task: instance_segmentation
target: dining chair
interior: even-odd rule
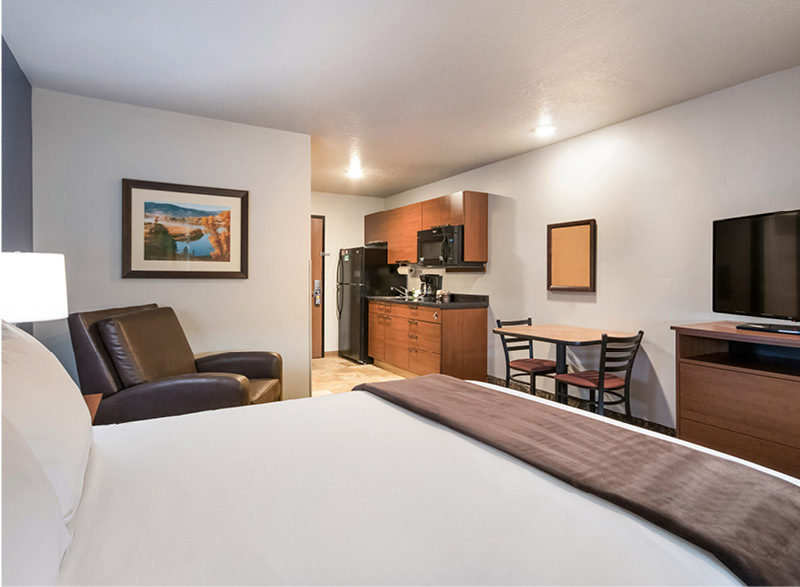
[[[640,330],[637,335],[630,337],[611,337],[606,334],[602,334],[600,361],[598,370],[588,370],[554,375],[557,381],[589,390],[589,398],[572,398],[587,402],[594,411],[603,416],[605,406],[624,403],[626,416],[629,422],[632,418],[630,406],[630,386],[633,364],[641,343],[644,332]],[[605,393],[616,398],[611,401],[605,401]]]
[[[535,379],[537,375],[544,375],[556,372],[556,362],[551,360],[534,358],[533,340],[520,338],[509,334],[499,334],[505,355],[506,373],[505,386],[509,387],[511,380],[530,386],[530,393],[535,396]],[[529,316],[527,319],[506,321],[497,320],[497,328],[525,325],[532,326],[532,320]],[[527,358],[511,359],[512,352],[527,351]],[[518,372],[512,374],[512,370]]]

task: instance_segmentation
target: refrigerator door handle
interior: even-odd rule
[[[341,321],[342,310],[343,294],[342,289],[342,285],[339,283],[337,283],[337,300],[336,304],[337,312],[337,319]]]

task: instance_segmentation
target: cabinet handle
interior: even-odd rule
[[[434,311],[433,315],[433,319],[436,320],[438,320],[438,311]]]
[[[416,335],[409,335],[408,337],[411,339],[416,339],[419,337]]]
[[[409,325],[416,325],[419,323],[415,320],[409,320]]]
[[[410,348],[409,351],[410,352],[416,353],[418,352],[417,349]]]

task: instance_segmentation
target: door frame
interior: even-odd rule
[[[326,290],[325,283],[325,269],[326,229],[326,219],[324,215],[317,215],[313,214],[309,217],[312,219],[320,219],[322,222],[322,249],[320,257],[321,257],[321,311],[321,354],[323,359],[325,356],[325,324],[326,320],[325,305]],[[311,285],[313,285],[313,274],[312,277],[312,281]],[[313,339],[312,341],[312,349],[313,347]]]

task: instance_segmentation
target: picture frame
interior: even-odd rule
[[[547,225],[547,290],[552,291],[575,292],[596,292],[596,237],[597,230],[595,218],[577,221]]]
[[[189,278],[212,279],[246,279],[248,275],[248,191],[129,179],[122,179],[122,278]]]

